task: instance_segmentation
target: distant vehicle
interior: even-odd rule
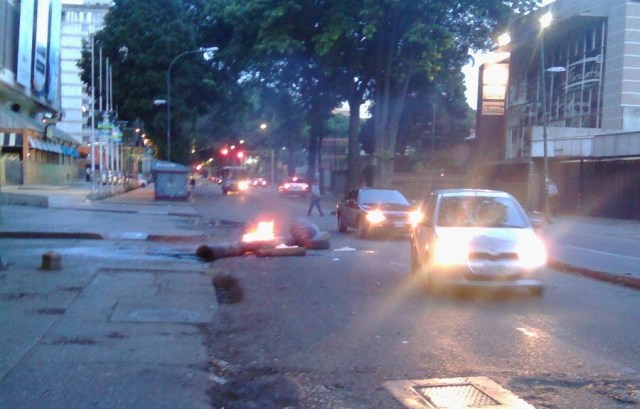
[[[310,189],[310,184],[303,178],[294,176],[287,178],[280,183],[278,187],[279,193],[283,195],[292,196],[305,196],[309,193]]]
[[[515,198],[506,192],[487,190],[466,189],[433,191],[420,207],[423,218],[412,231],[410,264],[412,272],[421,276],[429,293],[445,288],[514,290],[522,289],[539,296],[544,287],[537,277],[539,270],[547,263],[546,250],[543,242],[536,234],[524,210]]]
[[[260,178],[255,178],[251,181],[251,185],[254,187],[265,187],[267,186],[267,182],[264,178],[258,177]]]
[[[418,213],[413,208],[410,202],[399,191],[390,189],[364,188],[358,188],[350,191],[345,196],[337,205],[336,215],[339,231],[344,232],[349,228],[357,229],[359,237],[365,238],[375,231],[382,231],[408,234],[412,225],[417,222]]]
[[[249,185],[248,170],[242,166],[224,166],[219,176],[222,193],[225,195],[231,192],[237,192],[242,193],[248,189]]]

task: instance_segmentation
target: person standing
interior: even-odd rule
[[[320,191],[318,183],[314,181],[311,187],[310,198],[310,203],[307,216],[311,216],[314,206],[318,209],[320,216],[324,216],[320,203]]]

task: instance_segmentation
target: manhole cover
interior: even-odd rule
[[[416,391],[437,408],[464,407],[462,408],[483,406],[498,405],[500,403],[489,396],[473,385],[468,384],[460,384],[440,386],[435,386],[417,387]]]
[[[534,409],[534,407],[499,385],[487,377],[466,377],[464,378],[432,379],[397,381],[384,382],[383,386],[399,401],[406,407],[412,409],[496,409]]]
[[[130,313],[129,316],[136,321],[155,322],[190,322],[198,320],[198,313],[193,311],[169,308],[165,309],[148,309],[140,310]]]

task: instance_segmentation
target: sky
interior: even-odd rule
[[[479,67],[483,64],[486,58],[486,54],[472,54],[473,61],[463,67],[462,71],[465,77],[466,94],[466,98],[469,106],[473,109],[477,109],[478,75],[478,71]]]

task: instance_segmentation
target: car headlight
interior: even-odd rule
[[[245,180],[238,182],[238,186],[239,190],[247,190],[249,186],[248,182]]]
[[[525,268],[535,268],[543,266],[547,263],[547,255],[545,246],[542,240],[537,237],[531,237],[522,241],[517,248],[517,252],[520,264]]]
[[[411,211],[409,214],[409,223],[411,226],[415,226],[422,221],[422,220],[424,216],[419,210],[414,210],[416,211]]]
[[[441,238],[437,240],[432,248],[433,259],[434,263],[444,266],[450,266],[463,264],[467,264],[469,250],[467,245],[464,241],[451,239],[452,238],[445,239]]]
[[[382,222],[385,218],[384,214],[379,210],[372,210],[368,212],[367,211],[366,218],[370,223],[375,224]]]

